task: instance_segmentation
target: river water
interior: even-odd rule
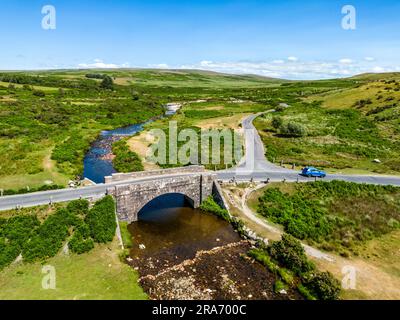
[[[126,137],[132,136],[143,130],[144,126],[145,125],[154,121],[155,119],[142,123],[132,125],[107,131],[102,131],[99,137],[92,144],[84,159],[84,166],[83,177],[89,179],[96,183],[104,183],[104,177],[109,176],[117,172],[114,168],[112,162],[112,145],[113,143]],[[170,103],[164,106],[166,110],[164,116],[172,116],[181,108],[181,104],[174,103]],[[155,118],[158,119],[162,118],[162,116]]]
[[[83,174],[85,178],[87,178],[96,183],[104,183],[104,177],[109,176],[117,172],[114,168],[112,163],[112,159],[110,156],[112,153],[112,144],[117,141],[122,139],[122,138],[131,136],[143,130],[143,127],[146,123],[136,124],[122,128],[120,128],[113,130],[101,132],[99,138],[94,142],[92,144],[84,159],[84,170]]]
[[[138,221],[133,223],[129,226],[129,230],[132,236],[133,245],[130,252],[130,257],[140,262],[142,272],[151,273],[151,266],[153,266],[155,271],[187,259],[192,259],[199,250],[207,250],[220,246],[239,241],[240,237],[227,222],[214,216],[188,206],[183,195],[177,194],[168,194],[157,198],[152,201],[139,212]]]

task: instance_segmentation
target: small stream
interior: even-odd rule
[[[149,120],[149,121],[107,131],[102,131],[98,139],[93,142],[89,150],[86,154],[84,160],[84,166],[83,177],[91,180],[96,183],[104,183],[104,177],[109,176],[117,172],[114,168],[112,162],[112,144],[117,141],[125,137],[133,136],[137,133],[142,131],[145,125],[154,121],[155,120]],[[172,116],[179,110],[180,106],[179,104],[167,104],[165,107],[166,111],[164,116]]]
[[[125,137],[131,136],[143,130],[143,127],[146,123],[136,124],[126,127],[108,131],[103,131],[95,142],[93,142],[84,159],[84,173],[83,171],[84,178],[87,178],[96,183],[104,183],[104,177],[109,176],[117,172],[114,168],[112,162],[112,144],[117,141]]]

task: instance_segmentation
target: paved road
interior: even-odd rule
[[[307,178],[299,175],[299,171],[292,170],[280,167],[268,161],[265,157],[265,152],[264,145],[258,133],[253,124],[254,119],[260,115],[260,114],[252,115],[244,119],[242,123],[242,128],[244,129],[245,141],[245,156],[236,168],[220,171],[218,173],[218,178],[223,181],[228,181],[234,178],[238,181],[265,181],[268,179],[271,181],[284,181],[292,182],[296,181],[303,182],[316,180],[313,178]],[[328,181],[337,180],[341,180],[359,183],[365,183],[400,186],[400,177],[359,175],[343,175],[336,174],[328,175],[324,180]],[[273,112],[273,110],[267,112]]]
[[[184,173],[180,174],[177,174],[158,176],[147,177],[139,179],[116,182],[105,184],[97,184],[97,185],[73,189],[74,188],[39,192],[9,196],[0,197],[0,211],[14,209],[18,206],[21,207],[30,207],[40,205],[45,205],[51,203],[64,202],[82,198],[89,199],[93,198],[94,199],[103,197],[107,193],[107,189],[116,185],[137,184],[147,181],[156,179],[160,180],[189,175],[194,175],[191,173]]]
[[[268,179],[271,181],[283,181],[292,182],[297,181],[301,182],[310,181],[314,179],[300,176],[297,171],[282,168],[269,162],[265,158],[264,147],[260,137],[253,125],[253,120],[260,114],[247,117],[242,124],[245,135],[245,156],[237,167],[229,170],[219,171],[217,174],[219,180],[228,181],[234,178],[238,181],[265,181]],[[135,184],[139,184],[144,181],[190,175],[191,173],[167,175],[143,178],[136,180],[129,180],[107,184],[100,184],[93,186],[75,189],[66,189],[32,193],[20,195],[0,197],[0,210],[7,210],[16,208],[17,206],[26,207],[49,204],[51,202],[62,202],[69,201],[81,198],[99,198],[105,195],[108,188],[117,185],[122,185],[130,183]],[[341,180],[360,183],[365,183],[400,186],[400,177],[378,176],[352,175],[329,175],[323,180]]]

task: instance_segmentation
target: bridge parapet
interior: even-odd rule
[[[153,176],[169,175],[173,174],[188,173],[202,173],[206,171],[204,166],[199,166],[195,165],[191,166],[176,168],[163,169],[148,171],[144,171],[128,173],[115,173],[110,176],[105,176],[105,183],[117,182],[127,180],[138,179]]]

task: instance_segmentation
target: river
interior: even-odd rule
[[[150,202],[139,212],[138,221],[131,223],[128,228],[132,239],[132,245],[127,262],[133,268],[138,271],[140,284],[151,299],[293,299],[300,298],[296,292],[290,292],[283,297],[272,290],[277,277],[266,270],[266,268],[245,256],[252,244],[248,241],[242,241],[229,223],[211,214],[206,213],[188,206],[183,195],[179,194],[168,194],[157,198]],[[92,145],[84,160],[84,177],[98,183],[104,183],[104,177],[116,172],[112,164],[112,143],[125,137],[133,135],[141,131],[146,123],[142,123],[109,131],[103,131],[100,136]],[[179,109],[173,107],[168,109],[165,116],[172,115]]]
[[[129,226],[129,230],[132,236],[133,245],[130,252],[131,258],[142,261],[140,264],[143,272],[147,274],[152,273],[152,268],[156,272],[168,266],[177,264],[187,259],[192,259],[199,250],[209,250],[215,247],[220,246],[239,241],[240,237],[227,222],[212,215],[190,207],[186,204],[184,196],[179,194],[168,194],[155,199],[144,207],[139,213],[139,220],[133,223]]]
[[[143,130],[144,126],[145,125],[154,121],[155,120],[148,120],[147,122],[141,123],[106,131],[102,131],[100,135],[92,144],[84,159],[84,167],[83,176],[88,179],[96,183],[104,183],[104,177],[109,176],[117,172],[114,168],[112,162],[112,144],[117,141],[127,137],[132,136]],[[164,106],[166,111],[164,116],[172,116],[181,108],[181,104],[177,103],[170,103]],[[156,119],[162,118],[161,116]]]

